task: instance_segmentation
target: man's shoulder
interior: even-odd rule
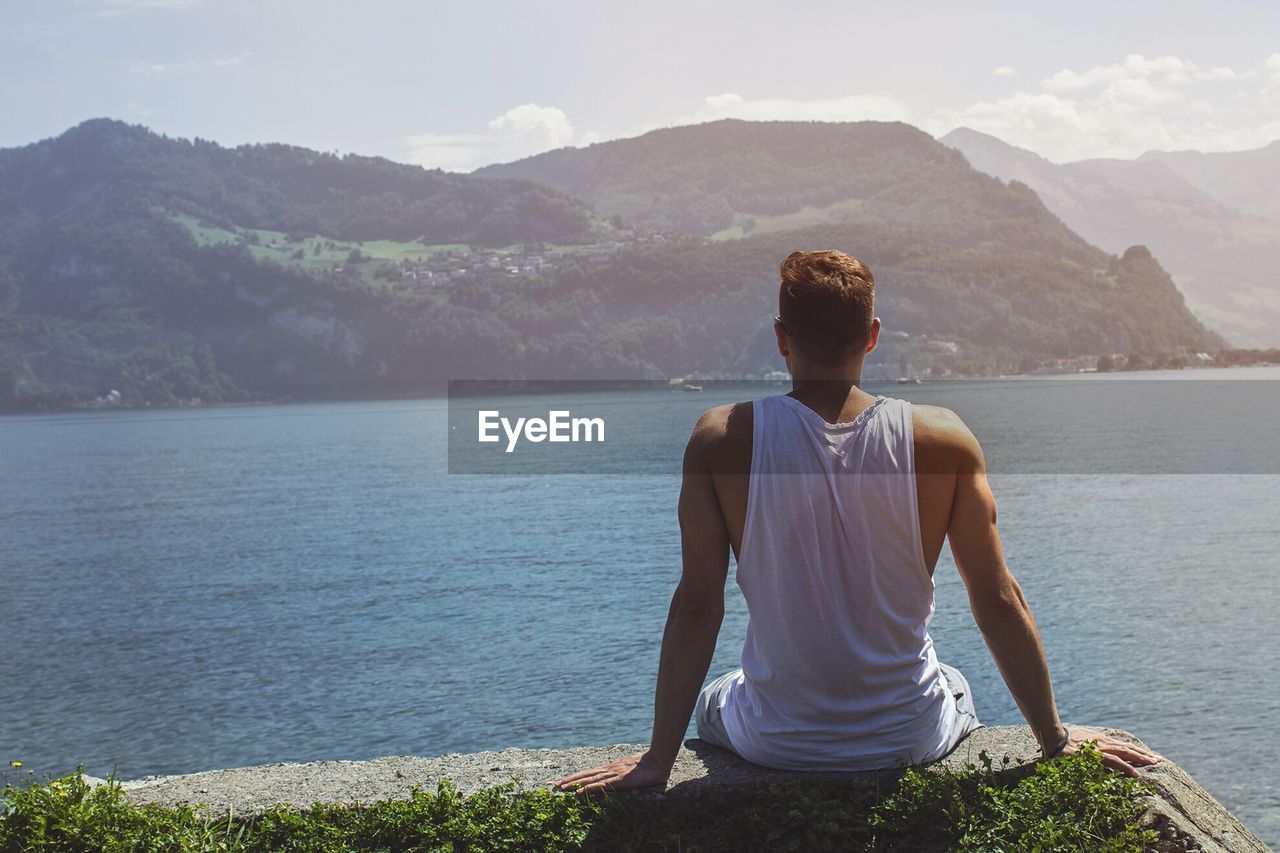
[[[722,471],[737,470],[744,461],[749,464],[753,433],[753,406],[751,402],[741,402],[716,407],[708,410],[698,419],[689,441],[685,457],[689,460],[700,461],[713,470]]]
[[[751,434],[753,415],[753,405],[750,401],[723,405],[708,410],[701,415],[694,428],[690,443],[707,448],[712,448],[740,442],[744,436],[749,438]]]
[[[972,434],[959,415],[952,410],[943,406],[915,403],[911,403],[911,412],[915,431],[918,437],[922,435],[940,440],[954,439],[962,434]]]
[[[950,409],[935,405],[911,404],[915,448],[918,461],[926,461],[938,463],[958,463],[981,462],[982,452],[977,438],[960,417]]]

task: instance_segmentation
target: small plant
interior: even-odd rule
[[[1099,851],[1139,851],[1156,841],[1155,833],[1140,826],[1145,807],[1140,798],[1152,792],[1144,783],[1107,771],[1097,750],[1089,745],[1073,756],[1037,763],[1031,773],[1014,785],[1001,784],[986,753],[980,754],[981,767],[970,766],[966,773],[920,771],[913,768],[905,772],[896,789],[878,805],[872,820],[878,828],[878,847],[892,849],[892,840],[913,839],[912,847],[966,851],[1078,850]]]
[[[355,807],[318,804],[305,812],[279,807],[254,816],[212,815],[204,808],[133,805],[115,780],[91,788],[78,773],[49,781],[7,785],[0,794],[0,851],[343,851],[352,850],[547,851],[570,850],[634,851],[921,850],[1002,851],[1043,850],[1140,851],[1156,837],[1140,826],[1145,785],[1106,771],[1096,750],[1078,754],[1042,763],[1015,785],[1002,782],[988,759],[961,772],[912,768],[883,790],[849,782],[814,782],[798,777],[783,783],[735,792],[731,800],[715,794],[670,798],[657,804],[645,797],[612,796],[590,799],[509,783],[464,796],[446,780],[433,791],[414,789],[409,798]]]

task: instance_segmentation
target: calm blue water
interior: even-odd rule
[[[446,401],[431,400],[0,418],[0,765],[17,758],[39,773],[63,773],[82,763],[92,774],[129,777],[283,761],[647,740],[660,631],[679,571],[675,476],[463,476],[446,474]],[[1280,475],[994,474],[1007,557],[1027,592],[1044,635],[1061,708],[1067,721],[1128,728],[1184,766],[1270,843],[1280,842],[1280,794],[1273,783],[1280,760],[1280,699],[1272,660],[1278,645]],[[953,565],[945,557],[937,572],[938,608],[933,632],[941,657],[967,672],[985,723],[1021,720],[975,628]],[[654,434],[653,458],[671,461],[700,410],[721,401],[714,394],[589,394],[591,410],[623,416],[639,406],[680,427],[674,434]],[[992,409],[1010,393],[1058,398],[1053,381],[953,383],[926,387],[930,398],[961,410]],[[712,674],[735,667],[745,624],[745,609],[733,583]]]

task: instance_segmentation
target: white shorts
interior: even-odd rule
[[[735,753],[721,717],[724,691],[742,676],[742,669],[736,669],[713,680],[699,694],[694,714],[697,733],[699,738],[713,745]],[[946,664],[939,663],[948,687],[955,699],[957,714],[950,747],[942,754],[930,760],[940,760],[956,748],[963,739],[974,730],[982,726],[978,719],[970,687],[967,680],[959,670]]]

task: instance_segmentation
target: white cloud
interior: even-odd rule
[[[528,103],[514,108],[490,121],[488,126],[490,134],[507,139],[521,139],[536,147],[551,148],[562,147],[572,140],[574,132],[567,116],[562,110],[554,107],[542,107],[536,104]]]
[[[731,91],[708,96],[690,113],[622,133],[577,132],[562,109],[532,103],[520,105],[491,120],[482,131],[456,133],[427,132],[404,139],[412,163],[464,172],[489,163],[509,161],[567,145],[579,146],[662,127],[733,118],[747,120],[827,121],[896,120],[913,123],[939,136],[961,125],[992,134],[1060,162],[1096,157],[1133,157],[1152,149],[1236,150],[1260,147],[1280,137],[1280,52],[1253,66],[1203,66],[1182,57],[1132,54],[1115,63],[1059,71],[1003,98],[979,101],[957,108],[924,109],[888,94],[860,94],[827,98],[754,98]],[[998,77],[1016,77],[1015,69],[1002,65],[991,72]]]
[[[185,75],[207,70],[231,67],[242,64],[247,59],[247,54],[240,54],[234,56],[204,60],[191,60],[173,63],[134,62],[130,66],[130,73],[151,76],[168,76]]]
[[[1078,73],[1069,69],[1064,69],[1041,82],[1042,88],[1052,92],[1065,92],[1079,90],[1101,83],[1111,82],[1124,76],[1123,68],[1117,64],[1109,66],[1098,66]]]
[[[1231,67],[1216,66],[1205,69],[1200,72],[1200,79],[1209,80],[1229,80],[1236,79],[1239,75]]]
[[[445,134],[429,132],[406,137],[410,161],[427,167],[458,171],[467,171],[487,164],[517,159],[572,144],[575,134],[568,116],[559,108],[527,103],[513,108],[490,121],[485,132]],[[596,141],[600,136],[587,134],[580,142]]]
[[[1047,91],[1064,92],[1083,90],[1098,84],[1118,82],[1124,80],[1147,80],[1155,83],[1179,85],[1198,80],[1231,80],[1239,76],[1235,70],[1228,67],[1218,66],[1205,68],[1192,61],[1169,55],[1149,59],[1141,54],[1129,54],[1123,62],[1093,67],[1080,72],[1064,69],[1040,82],[1042,86]]]
[[[1237,150],[1263,146],[1280,136],[1280,121],[1276,108],[1280,103],[1280,53],[1270,56],[1258,67],[1201,66],[1194,61],[1171,55],[1150,58],[1133,53],[1119,62],[1079,69],[1065,68],[1040,81],[1037,87],[995,100],[980,101],[962,109],[939,109],[923,125],[938,136],[960,125],[986,132],[1059,161],[1099,157],[1133,157],[1151,149]]]
[[[805,100],[801,99],[773,98],[748,99],[734,92],[705,97],[700,108],[693,115],[678,117],[672,124],[698,123],[727,118],[748,120],[823,121],[835,122],[869,120],[910,120],[910,111],[905,103],[895,98],[881,95],[854,95],[834,98]]]

